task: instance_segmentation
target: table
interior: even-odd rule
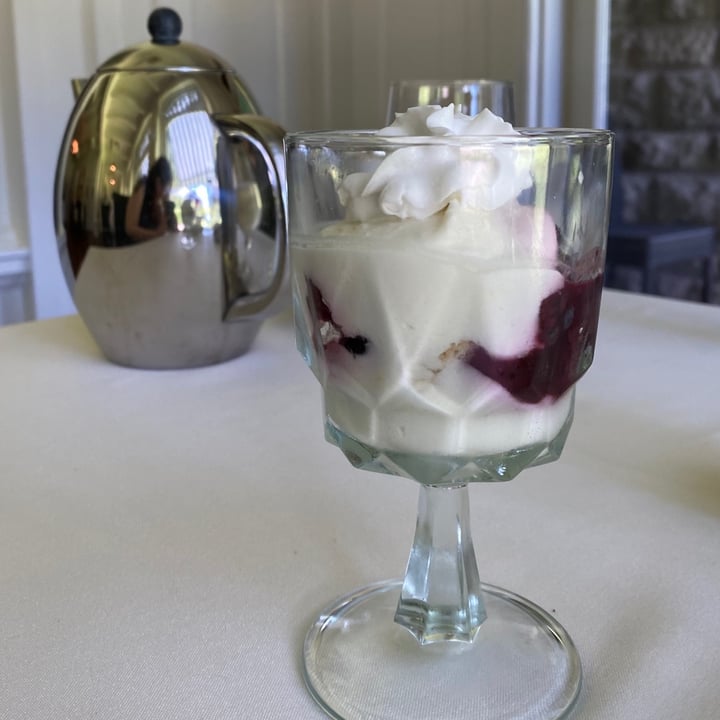
[[[356,587],[402,573],[413,534],[417,489],[411,481],[356,471],[322,437],[319,387],[295,350],[289,316],[267,322],[250,354],[219,366],[185,371],[143,371],[118,367],[103,359],[78,316],[5,327],[0,330],[0,719],[147,720],[322,718],[301,681],[300,649],[307,626],[326,602]],[[585,681],[575,717],[579,720],[671,719],[716,720],[720,709],[720,307],[606,291],[595,364],[579,386],[575,423],[562,459],[505,483],[471,488],[473,534],[483,579],[523,594],[554,613],[573,636],[583,660]]]

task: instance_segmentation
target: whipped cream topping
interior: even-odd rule
[[[451,103],[447,106],[429,105],[414,107],[403,113],[396,113],[395,121],[389,126],[379,130],[376,134],[384,136],[446,136],[519,135],[512,125],[486,108],[475,116],[465,115]]]
[[[519,136],[512,126],[487,109],[473,117],[464,114],[451,105],[444,107],[434,105],[416,107],[398,115],[391,125],[378,131],[377,135],[388,137],[398,142],[417,142],[417,138],[427,138],[425,143],[397,149],[386,156],[374,172],[350,174],[343,182],[339,194],[347,209],[347,220],[366,221],[385,216],[424,219],[437,213],[453,202],[468,208],[492,211],[514,199],[533,182],[524,155],[510,144],[484,147],[476,144],[448,142],[447,137]],[[438,138],[439,143],[433,146],[433,138]]]

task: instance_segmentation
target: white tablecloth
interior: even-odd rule
[[[217,367],[184,371],[141,371],[114,366],[102,358],[79,318],[70,317],[3,328],[0,332],[0,716],[1,720],[87,718],[148,720],[322,718],[301,682],[300,651],[306,628],[326,602],[358,586],[402,574],[413,534],[417,488],[411,481],[354,470],[322,437],[319,388],[296,352],[288,317],[266,323],[251,353]],[[579,386],[575,423],[562,459],[505,483],[471,488],[473,533],[483,579],[522,594],[554,613],[576,641],[584,665],[584,686],[574,718],[589,720],[715,720],[720,717],[720,308],[610,292],[605,294],[596,362]]]

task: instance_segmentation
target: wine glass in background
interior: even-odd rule
[[[292,279],[298,348],[323,388],[326,437],[358,468],[411,478],[420,488],[416,532],[404,579],[382,582],[353,591],[322,610],[306,637],[303,660],[306,683],[313,697],[331,717],[344,720],[457,720],[461,718],[557,720],[572,711],[582,677],[580,659],[568,634],[552,614],[513,592],[480,581],[469,525],[468,484],[509,480],[529,467],[558,459],[572,424],[575,384],[592,363],[600,304],[613,138],[606,131],[522,130],[515,136],[397,138],[357,132],[299,133],[286,138]],[[381,184],[398,180],[393,170],[413,177],[413,191],[442,189],[450,199],[430,215],[408,217],[396,204],[413,201]],[[532,202],[519,203],[519,193],[530,186]]]
[[[390,86],[386,118],[386,123],[391,124],[395,117],[395,113],[406,112],[408,108],[423,105],[438,105],[442,107],[454,103],[457,109],[468,115],[476,115],[486,107],[509,123],[515,123],[513,88],[512,82],[489,79],[425,80],[405,79],[392,82]]]

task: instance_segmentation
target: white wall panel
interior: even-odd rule
[[[53,218],[53,196],[54,170],[65,124],[73,105],[69,78],[87,76],[88,70],[83,18],[84,4],[81,0],[13,0],[13,11],[19,96],[15,98],[20,112],[22,135],[17,140],[22,146],[24,161],[24,183],[28,236],[30,241],[36,314],[40,317],[64,314],[74,312],[74,306],[65,285],[57,255]]]
[[[564,82],[564,119],[569,126],[606,128],[608,121],[609,36],[610,32],[610,0],[586,0],[581,3],[569,1],[566,12],[565,43],[567,56],[566,71],[563,76]]]
[[[271,37],[277,60],[275,76],[267,79],[268,91],[274,91],[278,99],[276,108],[268,107],[265,103],[261,104],[263,111],[278,121],[289,130],[309,129],[323,125],[329,112],[330,100],[327,90],[329,69],[325,67],[328,15],[328,4],[323,0],[307,0],[301,3],[290,0],[275,3],[275,29]],[[252,84],[260,81],[248,76],[247,81]]]
[[[0,64],[0,91],[2,100],[0,104],[0,250],[11,250],[27,245],[24,209],[24,185],[21,149],[18,142],[20,131],[20,120],[16,102],[7,101],[11,98],[17,97],[14,38],[12,27],[11,0],[0,0],[0,45],[3,49],[2,60]]]

